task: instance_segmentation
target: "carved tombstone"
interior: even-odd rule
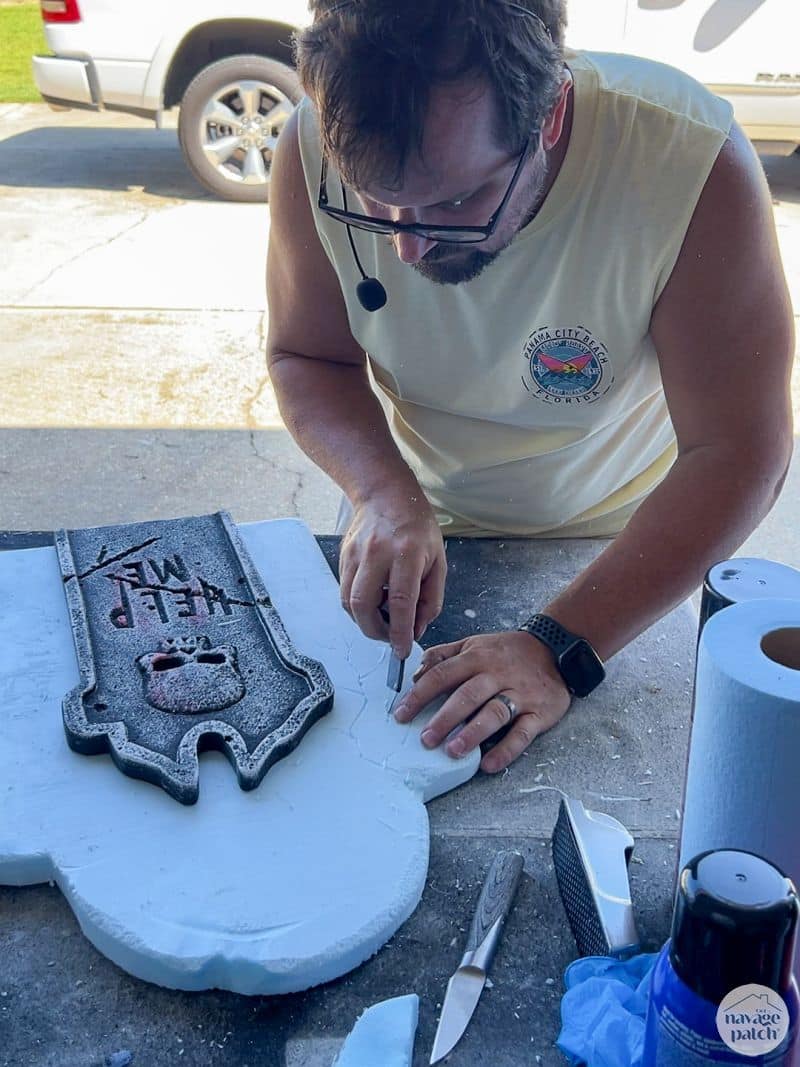
[[[234,766],[242,789],[255,789],[270,766],[292,750],[312,724],[332,707],[333,687],[323,666],[295,650],[229,515],[221,514],[56,533],[56,542],[82,681],[63,700],[63,719],[70,748],[87,755],[108,752],[122,772],[158,784],[182,804],[198,800],[198,753],[211,747],[222,750]]]

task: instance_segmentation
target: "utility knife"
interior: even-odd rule
[[[387,675],[387,686],[397,694],[401,691],[403,683],[405,666],[405,659],[400,659],[392,649],[390,656]]]
[[[523,858],[518,852],[505,850],[496,855],[483,886],[469,932],[465,951],[459,966],[449,981],[430,1059],[431,1066],[440,1061],[453,1049],[464,1033],[480,997],[499,941],[504,923],[513,902],[523,870]]]
[[[387,687],[393,691],[394,695],[392,702],[392,706],[403,685],[406,659],[399,658],[392,648],[390,652],[387,675]],[[379,609],[385,622],[389,624],[389,614],[384,602]],[[388,593],[388,589],[384,587],[384,594]]]

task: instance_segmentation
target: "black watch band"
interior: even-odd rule
[[[602,661],[590,643],[585,639],[568,631],[555,620],[545,614],[536,614],[524,622],[519,629],[528,633],[549,648],[554,658],[556,666],[566,686],[573,695],[583,697],[592,692],[605,678],[605,669]]]

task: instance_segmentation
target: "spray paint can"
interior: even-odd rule
[[[800,904],[794,884],[775,867],[754,853],[731,850],[714,850],[697,855],[680,873],[674,909],[671,936],[658,958],[654,971],[647,1017],[642,1067],[705,1067],[709,1064],[743,1064],[794,1067],[800,1003],[792,966]]]
[[[774,598],[800,599],[800,571],[788,565],[756,558],[734,558],[717,563],[708,570],[703,583],[699,623],[700,633],[710,616],[733,604],[757,599]]]

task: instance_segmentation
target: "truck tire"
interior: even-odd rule
[[[277,137],[302,93],[297,75],[291,67],[263,56],[243,54],[228,57],[213,63],[201,70],[190,83],[181,100],[178,124],[179,142],[188,167],[201,184],[221,199],[249,202],[267,202],[272,156]]]

